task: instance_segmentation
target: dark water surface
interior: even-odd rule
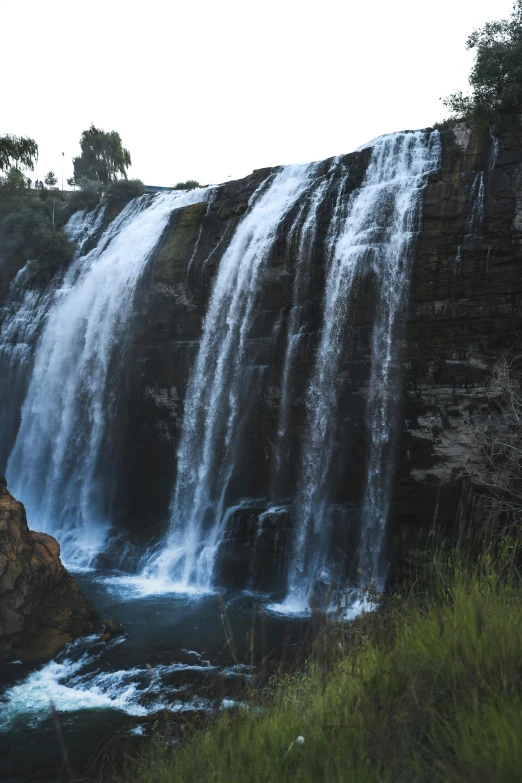
[[[94,767],[104,748],[126,745],[140,745],[157,719],[177,720],[203,710],[231,708],[243,698],[251,673],[250,662],[275,661],[290,657],[307,632],[308,621],[265,614],[262,606],[267,596],[231,592],[190,596],[174,594],[140,595],[136,588],[110,573],[75,574],[79,584],[104,618],[114,618],[124,626],[127,635],[103,643],[98,635],[77,640],[48,664],[36,666],[22,663],[14,663],[0,667],[0,781],[62,781],[62,759],[56,725],[49,705],[53,703],[71,765],[80,779]],[[254,627],[254,645],[249,643]]]

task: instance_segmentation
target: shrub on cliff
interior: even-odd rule
[[[112,203],[125,203],[144,194],[145,192],[145,187],[142,181],[138,179],[131,179],[129,180],[124,179],[120,180],[116,180],[109,185],[106,193],[108,201]]]
[[[465,95],[460,91],[454,92],[442,102],[453,114],[455,119],[478,119],[486,114],[493,120],[495,113],[515,111],[522,107],[522,0],[516,0],[510,18],[487,23],[483,28],[473,31],[467,41],[467,48],[475,51],[475,59],[469,79],[472,90],[471,95]]]
[[[195,189],[201,187],[200,183],[195,180],[188,180],[184,182],[179,182],[173,186],[173,190],[190,190]]]
[[[103,191],[103,186],[101,182],[82,178],[79,183],[80,189],[72,193],[69,199],[69,205],[71,212],[82,210],[92,210],[98,205],[102,197]]]
[[[0,244],[5,255],[19,253],[26,259],[35,259],[38,263],[39,279],[46,283],[61,266],[72,258],[73,247],[63,230],[65,215],[64,203],[61,198],[45,192],[39,194],[29,188],[27,180],[19,170],[12,169],[6,177],[0,178]]]

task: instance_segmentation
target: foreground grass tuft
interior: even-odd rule
[[[473,557],[458,547],[449,551],[438,549],[418,571],[415,584],[387,598],[381,611],[366,616],[346,628],[327,626],[318,639],[316,651],[302,672],[273,681],[262,695],[263,709],[244,709],[235,714],[224,714],[200,729],[189,729],[179,745],[167,747],[159,738],[142,759],[134,760],[126,778],[145,783],[212,781],[311,781],[345,782],[458,781],[521,781],[522,761],[522,587],[516,562],[518,542],[504,537],[501,547],[489,546]]]

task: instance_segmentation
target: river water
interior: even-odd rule
[[[114,618],[124,626],[126,634],[103,643],[99,633],[73,642],[52,661],[41,666],[16,662],[0,667],[0,780],[5,781],[61,781],[62,759],[59,740],[51,711],[54,705],[71,765],[79,779],[90,779],[106,754],[139,748],[159,720],[166,727],[203,711],[234,708],[244,698],[251,676],[252,649],[256,666],[265,658],[272,669],[277,661],[289,659],[306,636],[310,621],[262,613],[262,605],[267,596],[233,592],[192,595],[140,595],[134,588],[122,585],[120,575],[107,572],[74,574],[79,584],[104,618]],[[249,643],[254,628],[254,644]]]

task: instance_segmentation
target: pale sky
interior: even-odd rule
[[[263,0],[257,3],[234,0],[139,1],[125,0],[1,0],[0,18],[2,25],[0,52],[0,133],[24,134],[37,140],[41,155],[32,180],[53,169],[62,182],[62,150],[65,154],[64,178],[72,176],[72,156],[79,154],[80,133],[92,123],[106,130],[118,130],[133,159],[129,174],[153,185],[170,185],[189,178],[212,184],[246,175],[255,168],[320,159],[350,151],[384,132],[425,127],[445,116],[439,98],[458,88],[465,91],[473,54],[464,49],[468,34],[486,21],[509,16],[513,0],[394,0],[317,0]]]

